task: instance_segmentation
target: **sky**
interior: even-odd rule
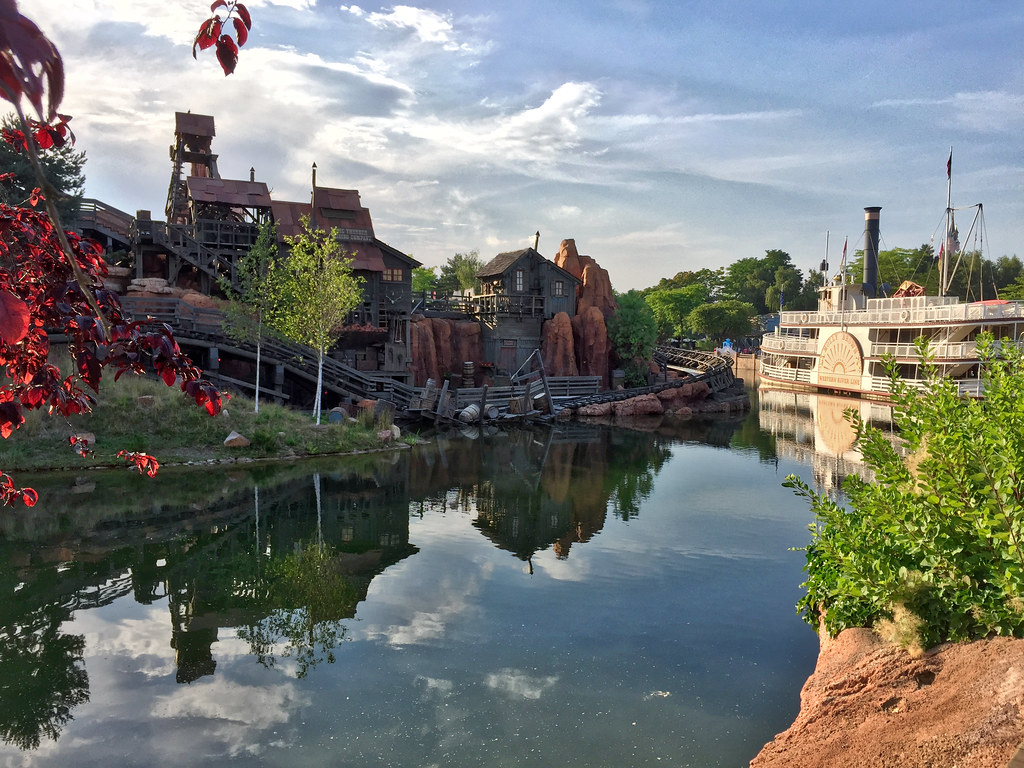
[[[191,56],[192,40],[211,8],[204,0],[19,0],[19,8],[54,41],[64,58],[67,80],[62,112],[72,115],[78,149],[86,151],[86,194],[129,213],[145,208],[161,219],[170,180],[175,111],[214,115],[221,176],[265,181],[276,199],[308,202],[314,161],[318,185],[359,190],[378,238],[430,267],[475,249],[483,259],[531,245],[538,231],[540,253],[552,259],[566,237],[608,270],[616,291],[647,287],[686,269],[716,268],[775,249],[787,251],[801,270],[816,269],[826,253],[835,272],[844,239],[861,248],[865,206],[881,206],[881,248],[914,247],[940,238],[947,193],[946,163],[952,147],[952,205],[984,204],[983,251],[989,259],[1024,253],[1024,4],[1011,0],[900,2],[592,0],[421,1],[413,5],[343,4],[334,0],[247,0],[253,26],[234,75],[225,78],[211,50]],[[962,241],[974,213],[963,210],[958,221]]]

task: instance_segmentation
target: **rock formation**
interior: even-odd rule
[[[462,373],[464,362],[471,361],[478,365],[483,357],[481,329],[478,323],[470,321],[457,321],[440,318],[426,318],[422,315],[412,315],[410,326],[410,365],[414,386],[424,386],[429,377],[439,383],[445,373]]]
[[[418,314],[412,316],[410,324],[410,369],[413,375],[414,386],[424,386],[427,380],[433,378],[435,382],[440,379],[432,323],[422,315]]]
[[[573,333],[579,376],[600,376],[602,388],[608,388],[610,377],[610,345],[604,316],[599,308],[592,306],[585,311],[576,315],[572,320]]]
[[[961,766],[973,768],[1006,768],[1024,741],[1024,640],[997,637],[970,643],[943,645],[916,658],[903,649],[884,642],[869,629],[848,629],[833,639],[823,637],[817,667],[801,691],[801,711],[792,726],[765,746],[751,764],[751,768],[811,768],[841,766],[865,768]]]
[[[564,239],[561,244],[559,251],[554,259],[554,263],[582,281],[583,285],[578,289],[576,315],[582,314],[590,307],[597,307],[606,319],[617,309],[608,272],[599,266],[592,257],[578,254],[574,239]]]
[[[578,376],[578,368],[575,353],[572,322],[566,312],[560,312],[551,319],[544,323],[541,342],[542,356],[545,371],[548,376]]]

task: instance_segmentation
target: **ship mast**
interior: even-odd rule
[[[950,238],[952,217],[951,198],[951,172],[952,150],[951,145],[947,167],[947,199],[944,236],[940,251],[942,255],[940,266],[940,275],[939,296],[945,296],[949,283],[948,266],[951,256],[950,251]]]

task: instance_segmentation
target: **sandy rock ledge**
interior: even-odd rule
[[[852,768],[1006,768],[1024,741],[1024,640],[996,638],[969,643],[943,645],[916,659],[900,648],[884,642],[869,629],[849,629],[832,639],[824,638],[815,671],[801,690],[801,711],[791,727],[766,745],[750,764],[751,768],[801,768],[842,766]]]

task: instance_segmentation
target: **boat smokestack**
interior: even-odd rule
[[[878,250],[880,231],[879,223],[881,207],[865,207],[865,229],[863,274],[864,292],[866,296],[873,298],[878,295]]]

